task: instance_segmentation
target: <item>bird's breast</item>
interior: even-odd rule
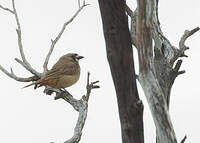
[[[60,78],[58,81],[57,86],[57,88],[65,88],[70,86],[76,83],[78,80],[80,76],[80,73],[78,73],[74,75],[64,75],[61,77]]]

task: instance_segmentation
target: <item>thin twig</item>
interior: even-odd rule
[[[30,67],[30,66],[24,63],[24,62],[17,58],[15,58],[15,62],[16,61],[20,64],[26,69],[32,73],[34,75],[35,75],[35,71],[34,73],[33,71]],[[42,77],[42,73],[38,73],[37,77],[38,75],[38,77]]]
[[[181,141],[181,143],[184,143],[187,138],[186,134],[185,136]]]
[[[16,1],[12,0],[13,12],[15,16],[16,24],[17,22],[17,27],[16,31],[18,36],[18,44],[20,52],[21,57],[23,62],[25,63],[23,64],[26,64],[28,68],[26,69],[28,70],[35,75],[40,76],[41,74],[32,68],[32,67],[28,62],[25,57],[25,56],[22,43],[21,28],[17,12],[15,6],[15,2]]]
[[[38,78],[35,76],[30,77],[26,78],[16,76],[12,70],[11,68],[11,72],[9,72],[4,68],[0,65],[0,70],[8,76],[13,79],[20,82],[28,82],[37,80]]]
[[[184,52],[190,48],[186,46],[185,43],[185,42],[187,39],[189,37],[199,30],[200,28],[198,27],[194,28],[195,29],[188,31],[190,30],[186,30],[181,38],[179,42],[179,49],[176,49],[175,55],[174,56],[171,60],[170,63],[174,63],[179,57],[188,57]]]
[[[188,48],[189,47],[185,46],[185,42],[187,39],[189,37],[199,30],[200,28],[198,27],[194,28],[195,29],[188,31],[190,30],[186,30],[181,38],[180,42],[179,43],[179,48],[184,50],[184,51],[188,49]]]
[[[78,7],[80,8],[81,7],[80,4],[80,0],[78,0]]]
[[[79,13],[82,9],[88,5],[90,4],[86,4],[84,3],[76,12],[70,19],[70,20],[64,23],[60,32],[58,33],[57,37],[53,40],[51,40],[51,45],[48,53],[46,57],[45,61],[43,65],[44,72],[48,71],[47,70],[47,66],[49,61],[49,59],[52,53],[57,42],[61,37],[66,28],[66,26],[74,20],[74,19]]]
[[[1,5],[0,4],[0,8],[13,14],[15,13],[12,11],[12,10]]]

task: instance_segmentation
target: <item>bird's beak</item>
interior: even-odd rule
[[[79,60],[85,57],[81,56],[77,56],[76,58]]]

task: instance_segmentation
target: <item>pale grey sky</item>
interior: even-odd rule
[[[68,89],[76,98],[80,98],[86,92],[85,89],[87,71],[90,71],[92,80],[100,80],[100,84],[101,88],[93,91],[89,103],[88,117],[83,132],[81,143],[97,143],[108,142],[121,143],[120,126],[116,98],[111,76],[106,57],[106,53],[98,2],[93,0],[85,1],[91,5],[85,8],[71,24],[67,28],[63,36],[57,44],[50,60],[49,68],[57,61],[59,57],[69,52],[76,52],[85,57],[80,63],[82,69],[81,73],[81,77],[78,83]],[[60,143],[71,137],[78,115],[69,104],[61,100],[54,101],[53,96],[48,96],[43,93],[43,88],[35,90],[32,88],[22,89],[22,87],[28,83],[20,83],[7,77],[4,73],[0,72],[0,85],[1,89],[0,112],[0,142],[7,143],[15,142],[18,143],[49,143],[53,141],[56,143]],[[60,30],[62,24],[70,18],[78,8],[76,0],[62,0],[58,1],[54,0],[16,0],[16,5],[21,23],[24,49],[27,58],[34,68],[41,72],[43,62],[51,43],[50,40],[54,38]],[[171,117],[179,142],[186,133],[188,137],[187,142],[192,142],[194,143],[199,141],[200,120],[199,89],[198,83],[200,70],[199,66],[200,40],[200,33],[197,33],[189,38],[186,44],[191,48],[186,52],[189,58],[184,58],[182,69],[186,70],[186,74],[180,76],[176,80],[172,90],[170,109]],[[191,29],[200,25],[200,0],[189,1],[185,0],[168,0],[166,1],[160,1],[159,14],[162,30],[172,43],[177,46],[181,36],[186,29]],[[20,58],[19,51],[17,45],[17,39],[15,30],[16,26],[14,17],[10,13],[0,10],[0,41],[1,43],[0,64],[9,70],[11,66],[17,75],[25,77],[31,75],[13,59],[17,57]],[[151,116],[144,96],[140,86],[138,86],[141,97],[145,105],[144,113],[145,133],[145,139],[146,143],[155,142],[155,130]],[[0,0],[0,4],[11,8],[11,0]],[[135,0],[129,5],[135,6]]]

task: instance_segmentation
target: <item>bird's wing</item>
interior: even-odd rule
[[[58,78],[64,75],[71,75],[75,74],[78,67],[76,66],[79,66],[75,63],[70,61],[71,62],[68,62],[64,61],[61,65],[60,62],[58,62],[53,66],[51,70],[47,71],[47,72],[44,77],[44,79],[48,80],[49,79],[53,79]]]

